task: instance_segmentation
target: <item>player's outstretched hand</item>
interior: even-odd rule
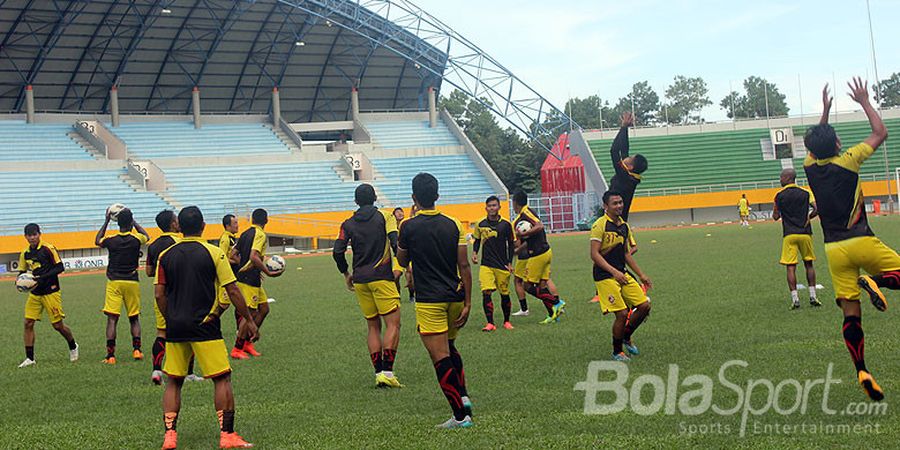
[[[830,110],[832,106],[833,102],[833,96],[830,95],[828,82],[826,83],[823,89],[822,94],[822,98],[824,110]]]
[[[257,326],[253,320],[243,320],[241,326],[241,330],[239,330],[239,335],[243,336],[247,340],[255,342],[259,339],[259,330]]]
[[[640,278],[641,282],[644,286],[647,291],[651,290],[653,286],[652,281],[645,275]]]
[[[352,292],[355,292],[354,283],[353,283],[351,274],[348,272],[344,274],[345,280],[346,285],[348,290]]]
[[[622,113],[620,120],[620,123],[622,127],[630,127],[634,125],[634,116],[632,112],[628,111]]]
[[[852,82],[848,82],[848,87],[850,88],[850,92],[848,95],[856,102],[860,104],[869,103],[869,95],[867,87],[867,81],[865,82],[859,77],[853,77]]]
[[[283,269],[279,271],[266,271],[266,275],[267,275],[270,277],[275,278],[279,277],[283,274],[285,270]]]
[[[470,306],[465,304],[458,318],[454,323],[455,328],[460,328],[464,327],[467,322],[470,311]]]

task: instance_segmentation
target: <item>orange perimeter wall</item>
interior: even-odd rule
[[[632,204],[631,212],[647,212],[730,206],[736,207],[742,194],[746,194],[750,204],[764,204],[773,203],[774,198],[780,188],[754,190],[717,192],[650,197],[635,197]],[[888,195],[888,183],[884,181],[873,181],[871,182],[863,182],[863,191],[868,197]],[[891,195],[897,195],[897,186],[893,179],[890,183]]]
[[[265,231],[271,235],[298,237],[333,238],[337,236],[340,224],[352,215],[352,211],[332,212],[271,216]],[[54,245],[60,250],[72,250],[93,248],[96,231],[83,232],[45,233],[42,239]],[[484,203],[438,205],[439,210],[460,220],[466,229],[485,216]],[[24,249],[27,244],[23,236],[13,235],[11,236],[0,236],[0,254],[18,253]],[[218,215],[217,217],[206,217],[207,225],[203,235],[204,239],[213,240],[218,239],[223,232]],[[155,228],[146,228],[153,239],[160,234],[160,229]],[[241,230],[247,229],[249,221],[241,218],[240,223]],[[509,210],[508,202],[501,204],[501,212]],[[406,214],[409,215],[409,208],[405,208]]]

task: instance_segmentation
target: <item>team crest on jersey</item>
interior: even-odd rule
[[[608,302],[611,304],[615,303],[615,297],[613,295],[609,295],[608,298]]]

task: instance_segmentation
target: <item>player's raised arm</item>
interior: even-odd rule
[[[859,77],[854,77],[852,83],[848,82],[848,86],[850,90],[849,96],[862,107],[869,121],[871,129],[871,134],[863,141],[875,150],[888,138],[888,131],[881,117],[871,104],[867,87],[867,82],[863,82]]]
[[[95,237],[95,246],[102,247],[101,243],[106,233],[110,220],[111,220],[110,215],[107,209],[104,222],[102,226],[98,232]]]
[[[138,223],[135,221],[133,221],[133,226],[134,228],[137,232],[145,237],[148,241],[150,237],[148,232]]]
[[[629,156],[629,145],[628,128],[633,125],[634,121],[632,112],[624,112],[621,118],[621,127],[612,144],[610,150],[612,164],[616,173],[620,172],[625,173],[626,171],[622,164],[622,160]]]
[[[823,107],[823,112],[819,124],[827,124],[829,119],[830,112],[833,102],[833,98],[830,94],[829,89],[829,85],[826,83],[823,89],[822,95]]]

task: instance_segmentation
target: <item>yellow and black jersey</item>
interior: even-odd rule
[[[783,187],[775,196],[774,202],[780,214],[783,227],[783,235],[786,236],[793,234],[803,234],[812,235],[812,228],[809,219],[809,212],[810,206],[814,201],[810,192],[794,183],[792,183]]]
[[[349,268],[344,256],[349,244],[353,248],[352,273],[352,279],[354,283],[368,283],[381,280],[386,281],[393,281],[392,258],[392,251],[388,235],[397,231],[396,220],[392,214],[380,211],[371,204],[358,209],[351,218],[342,223],[339,234],[334,244],[333,257],[340,272],[345,273]]]
[[[226,259],[228,258],[237,242],[238,236],[226,230],[222,234],[219,239],[218,246],[221,251],[226,255]],[[238,263],[230,264],[232,269],[235,274],[239,271],[240,267]]]
[[[874,149],[866,143],[861,143],[838,155],[830,158],[817,159],[810,153],[804,162],[804,167],[809,184],[815,197],[824,236],[825,243],[840,241],[861,236],[875,236],[868,224],[864,202],[864,198],[859,178],[859,171],[862,163],[874,153]]]
[[[42,241],[34,248],[28,247],[20,253],[19,260],[19,272],[30,272],[37,277],[37,284],[31,291],[32,294],[40,296],[47,295],[60,291],[58,275],[64,271],[64,266],[55,247]]]
[[[118,232],[117,234],[104,237],[100,242],[100,247],[107,249],[108,255],[107,278],[112,281],[137,281],[139,280],[137,271],[141,254],[141,246],[147,243],[148,238],[144,235],[135,231],[129,232]]]
[[[165,286],[167,304],[164,313],[166,321],[166,340],[170,342],[203,341],[222,339],[219,317],[213,317],[204,322],[216,306],[218,288],[236,281],[227,259],[220,249],[203,241],[197,237],[186,237],[166,250],[160,255],[157,267],[155,284]]]
[[[590,240],[601,242],[601,254],[608,263],[621,272],[625,272],[626,268],[626,254],[630,249],[632,245],[631,230],[629,225],[625,221],[620,218],[616,222],[606,214],[594,222],[591,229]],[[593,273],[594,281],[600,281],[605,279],[612,278],[611,274],[594,263],[593,268]]]
[[[153,273],[155,273],[158,259],[162,252],[178,242],[180,238],[177,233],[165,232],[155,239],[153,242],[148,245],[147,254],[146,266],[150,268]]]
[[[407,251],[411,262],[415,267],[415,280],[416,302],[427,303],[456,302],[463,301],[464,297],[461,286],[457,263],[458,247],[468,245],[462,226],[458,220],[432,209],[420,211],[415,217],[405,220],[401,223],[398,240],[399,248]]]
[[[250,286],[257,287],[261,287],[261,271],[254,266],[251,260],[251,254],[253,250],[257,251],[262,259],[266,257],[267,243],[267,237],[263,229],[258,225],[254,224],[250,228],[243,232],[235,245],[238,251],[240,257],[239,270],[237,274],[237,281]]]
[[[526,244],[529,257],[538,256],[545,253],[550,250],[545,231],[543,230],[524,239]],[[532,226],[541,221],[526,204],[522,209],[513,222],[513,226],[517,226],[522,221],[529,222]]]
[[[501,217],[496,221],[492,221],[486,217],[477,224],[473,234],[474,239],[473,250],[477,254],[483,245],[482,257],[480,262],[482,266],[499,269],[504,269],[511,264],[515,249],[514,242],[514,236],[511,223],[507,220]]]

